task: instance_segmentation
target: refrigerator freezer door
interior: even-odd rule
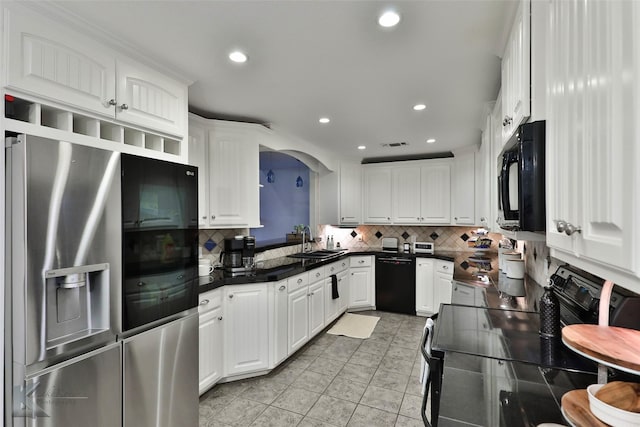
[[[197,312],[186,317],[128,338],[124,342],[124,426],[129,427],[149,426],[160,427],[185,426],[198,426],[198,316]]]
[[[122,407],[121,344],[116,343],[51,367],[27,378],[23,392],[14,392],[13,413],[14,426],[29,426],[46,427],[69,426],[112,427],[121,425]]]

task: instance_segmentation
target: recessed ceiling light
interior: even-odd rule
[[[429,139],[428,139],[425,141],[429,144],[435,143],[436,141],[435,139],[431,138]]]
[[[326,117],[323,117],[319,119],[319,122],[323,124],[329,123],[330,121],[330,119]]]
[[[379,17],[378,22],[380,26],[387,28],[392,27],[398,24],[400,20],[400,16],[397,12],[390,10],[383,12]]]
[[[424,104],[417,104],[413,106],[413,109],[417,111],[421,111],[425,109],[426,107],[426,105]]]
[[[357,147],[359,150],[365,150],[366,148],[366,146],[362,145],[361,145]]]
[[[234,51],[229,54],[229,59],[234,62],[238,63],[242,63],[246,62],[248,58],[246,54],[240,51]]]

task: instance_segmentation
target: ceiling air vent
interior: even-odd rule
[[[380,144],[384,147],[390,147],[395,148],[410,145],[406,142],[397,142],[393,143],[386,143]]]

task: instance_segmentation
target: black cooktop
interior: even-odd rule
[[[539,313],[533,312],[476,307],[460,305],[442,305],[435,330],[432,347],[435,351],[463,353],[474,356],[533,364],[546,368],[560,369],[574,372],[595,373],[598,365],[567,348],[559,339],[542,338],[538,333],[540,324]]]

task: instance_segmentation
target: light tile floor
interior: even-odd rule
[[[249,426],[298,426],[302,427],[349,426],[381,427],[386,426],[423,426],[420,411],[421,401],[421,385],[418,381],[420,369],[419,345],[426,318],[378,311],[367,311],[356,313],[380,317],[372,336],[365,340],[327,334],[325,330],[268,375],[255,378],[217,385],[200,397],[200,427]]]

